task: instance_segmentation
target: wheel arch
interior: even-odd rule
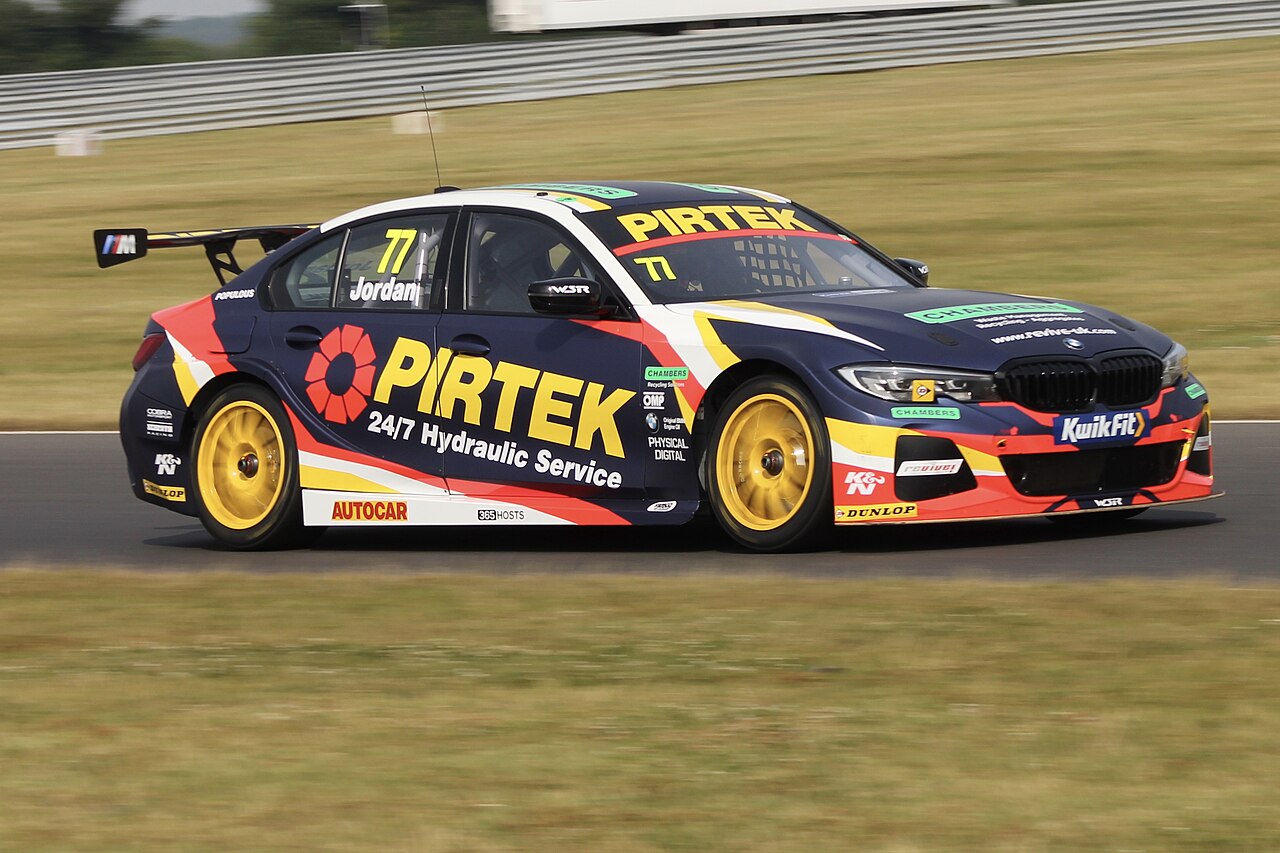
[[[219,374],[202,386],[187,407],[188,415],[183,426],[182,446],[191,449],[197,427],[206,408],[211,400],[228,387],[239,384],[251,384],[256,385],[268,391],[284,401],[278,390],[269,383],[255,375],[239,371]]]
[[[794,381],[813,396],[813,390],[800,374],[778,361],[765,358],[753,358],[738,362],[720,373],[707,389],[698,407],[692,433],[694,457],[697,461],[697,476],[700,489],[700,499],[705,502],[707,498],[704,465],[710,431],[718,411],[736,388],[757,377],[768,375],[778,375]]]

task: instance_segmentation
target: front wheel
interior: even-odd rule
[[[723,529],[739,544],[756,551],[779,551],[815,545],[832,524],[830,445],[822,416],[806,390],[793,380],[779,376],[763,376],[749,381],[733,391],[715,416],[706,461],[705,479],[713,512]]]
[[[293,434],[281,403],[265,389],[255,385],[242,384],[229,387],[215,396],[204,410],[196,429],[193,444],[195,502],[199,517],[208,531],[221,542],[237,550],[260,550],[293,546],[303,543],[306,531],[302,524],[301,492],[298,486],[298,466]]]

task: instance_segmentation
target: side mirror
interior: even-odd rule
[[[927,284],[929,273],[929,267],[927,263],[915,259],[899,257],[894,259],[895,263],[919,280],[922,283]]]
[[[600,316],[610,313],[610,308],[602,304],[602,289],[599,283],[590,279],[578,277],[565,277],[544,280],[535,282],[529,286],[528,295],[532,307],[539,313],[562,315],[593,315]]]

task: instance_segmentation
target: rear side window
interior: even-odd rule
[[[304,250],[274,271],[270,286],[271,304],[277,308],[325,308],[330,306],[334,279],[346,234],[340,232]]]
[[[312,309],[336,307],[348,310],[420,310],[430,306],[433,283],[448,215],[443,213],[404,216],[357,225],[337,233],[304,250],[278,267],[273,274],[270,286],[271,301],[275,308]]]

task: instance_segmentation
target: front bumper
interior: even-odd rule
[[[834,521],[838,524],[955,521],[1109,511],[1206,499],[1215,496],[1212,463],[1212,438],[1208,406],[1186,410],[1185,399],[1171,398],[1169,388],[1153,404],[1136,411],[1141,417],[1138,439],[1088,436],[1077,444],[1064,443],[1054,415],[1029,411],[1009,404],[984,404],[978,423],[1006,425],[983,433],[961,431],[964,423],[865,424],[833,419],[826,420],[832,446]]]

